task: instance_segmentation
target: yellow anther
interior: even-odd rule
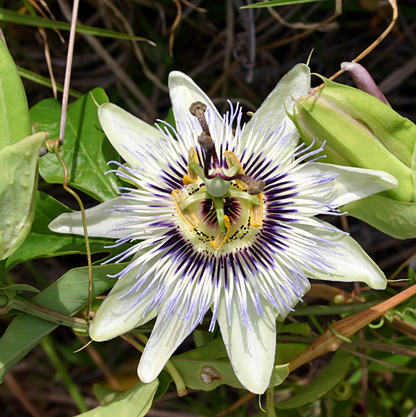
[[[173,203],[178,213],[182,219],[187,225],[191,229],[197,228],[200,222],[198,218],[190,207],[188,207],[184,210],[180,209],[180,204],[185,201],[183,194],[178,190],[172,190],[171,196]]]
[[[186,186],[191,184],[195,182],[198,177],[196,173],[190,168],[189,163],[192,162],[199,163],[197,153],[194,147],[191,147],[188,154],[188,174],[183,177],[183,182]]]
[[[227,232],[225,233],[220,231],[219,235],[217,237],[214,241],[209,242],[212,248],[217,251],[218,250],[224,245],[228,238],[231,230],[230,220],[229,216],[225,215],[224,216],[224,224],[227,230]]]
[[[240,170],[239,170],[238,174],[245,175],[245,172],[240,161],[238,159],[236,155],[231,151],[226,150],[224,153],[228,167],[230,168],[237,165],[240,166]],[[246,183],[240,180],[236,179],[235,181],[238,187],[242,190],[246,190],[249,188]]]
[[[183,183],[186,187],[187,186],[195,182],[196,179],[193,180],[192,181],[188,175],[184,175],[186,176],[183,176]]]
[[[252,203],[250,203],[250,226],[257,227],[262,227],[263,225],[263,198],[262,193],[260,193],[256,196],[259,198],[259,204],[256,205]]]

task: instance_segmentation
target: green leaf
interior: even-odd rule
[[[416,202],[416,140],[414,137],[414,146],[412,154],[411,163],[411,168],[413,183],[414,187],[414,191],[413,202]]]
[[[200,359],[215,360],[221,358],[227,358],[227,352],[223,341],[221,337],[219,337],[212,340],[204,345],[182,354],[174,356],[172,359]]]
[[[27,354],[45,337],[59,326],[56,324],[27,314],[23,314],[14,318],[0,340],[0,381],[3,381],[7,372]],[[32,299],[33,302],[63,314],[72,315],[79,311],[87,304],[88,296],[88,269],[84,268],[73,269]],[[113,275],[121,271],[128,264],[124,263],[93,267],[93,297],[96,297],[113,286],[117,279],[107,277],[107,274]]]
[[[286,409],[299,408],[312,403],[318,400],[330,392],[336,386],[343,381],[349,369],[353,356],[353,355],[342,350],[338,350],[328,366],[326,368],[309,386],[286,401],[274,404],[277,409]]]
[[[275,364],[285,364],[289,362],[304,351],[304,350],[310,346],[306,344],[296,343],[277,343],[276,349]]]
[[[386,234],[398,239],[407,239],[416,237],[416,203],[403,202],[379,195],[374,195],[348,204],[342,207],[342,211],[346,211],[349,215],[362,220]]]
[[[14,144],[31,135],[31,128],[29,116],[29,111],[26,97],[24,89],[13,59],[3,42],[0,39],[0,130],[1,134],[0,139],[0,150],[10,145]]]
[[[26,284],[14,284],[6,286],[0,285],[0,291],[17,291],[15,292],[23,291],[39,293],[40,291],[34,287]]]
[[[210,332],[199,330],[194,330],[192,333],[194,343],[196,347],[199,347],[204,345],[210,342],[213,338],[213,334]]]
[[[52,88],[52,84],[50,80],[50,79],[33,72],[21,67],[17,66],[16,69],[17,67],[18,72],[21,77],[47,87]],[[82,97],[83,94],[70,88],[69,91],[69,95],[70,95],[77,98]],[[56,83],[56,87],[58,92],[63,92],[63,85],[59,83]]]
[[[114,173],[105,174],[110,168],[106,165],[110,161],[119,161],[120,157],[105,136],[98,119],[97,106],[94,102],[92,95],[98,104],[109,101],[103,89],[97,88],[68,106],[67,124],[65,138],[64,148],[61,155],[68,168],[68,185],[81,190],[102,202],[114,198],[118,195],[114,189],[121,184]],[[41,130],[49,132],[52,138],[59,138],[59,128],[61,113],[61,106],[57,100],[47,99],[40,102],[31,109],[30,113],[32,121],[40,124]],[[42,176],[47,182],[63,184],[63,168],[54,154],[48,154],[40,159],[40,171]]]
[[[113,416],[122,417],[140,417],[145,416],[150,409],[156,391],[159,383],[157,379],[152,382],[147,384],[139,382],[136,386],[120,395],[109,402],[85,413],[80,414],[78,417],[115,417]]]
[[[229,361],[225,360],[210,361],[202,358],[198,360],[196,359],[172,358],[171,360],[180,373],[186,386],[190,388],[210,391],[223,384],[242,389],[243,387],[237,378]],[[281,384],[289,374],[288,365],[279,365],[274,367],[271,379],[270,386],[275,386]]]
[[[163,370],[159,375],[158,377],[159,385],[156,392],[154,397],[154,401],[156,401],[164,395],[169,387],[172,381],[172,378],[170,374]]]
[[[306,3],[321,1],[325,1],[323,0],[274,0],[272,1],[268,1],[262,2],[240,7],[240,9],[258,8],[275,7],[287,5],[299,4]]]
[[[16,23],[31,26],[63,30],[70,30],[70,23],[48,19],[40,17],[27,15],[10,10],[0,8],[0,21],[4,21],[12,23]],[[99,36],[114,38],[149,42],[145,38],[126,34],[99,28],[81,25],[76,25],[76,32]]]
[[[303,323],[292,323],[286,324],[280,329],[278,333],[290,333],[299,334],[305,336],[310,336],[311,330],[309,324],[305,322],[301,322]]]
[[[95,385],[94,383],[93,390],[94,394],[98,401],[100,401],[101,405],[103,405],[113,400],[124,392],[124,391],[115,390],[110,388],[108,388],[100,384],[96,383]]]
[[[86,254],[85,240],[83,236],[72,235],[68,235],[52,232],[48,227],[51,221],[63,213],[73,211],[47,194],[38,192],[34,219],[31,230],[24,243],[7,259],[6,270],[9,270],[18,264],[31,259],[51,257],[72,254]],[[114,240],[110,239],[90,237],[89,240],[91,253],[101,253],[106,252],[115,254],[127,247],[126,246],[115,248],[106,249],[105,246],[114,245]]]
[[[36,192],[38,180],[38,166],[39,152],[46,136],[45,132],[40,132],[4,148],[0,152],[0,242],[0,258],[4,259],[11,255],[23,242],[29,233],[33,221],[36,201]]]
[[[117,397],[121,395],[124,391],[115,390],[104,386],[99,384],[94,384],[93,389],[95,397],[100,401],[101,405],[103,405],[112,401]],[[162,371],[158,377],[159,384],[157,389],[154,395],[153,401],[157,400],[165,394],[169,386],[172,381],[172,377],[166,371]]]
[[[242,389],[244,388],[236,377],[231,365],[229,361],[212,361],[201,359],[197,360],[172,358],[171,360],[180,373],[187,388],[198,389],[206,391],[210,391],[216,388],[220,385],[225,384],[237,388]]]
[[[227,353],[222,338],[220,337],[213,340],[205,345],[180,355],[171,358],[171,360],[180,373],[187,387],[207,391],[213,390],[218,386],[224,384],[239,388],[244,388],[237,378],[227,357]],[[287,364],[275,366],[272,375],[270,385],[275,386],[283,382],[289,373]]]

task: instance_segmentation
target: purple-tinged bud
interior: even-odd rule
[[[390,106],[387,100],[381,91],[378,87],[369,73],[361,64],[353,62],[344,62],[341,64],[341,68],[349,72],[355,83],[357,88],[377,98],[385,104]]]

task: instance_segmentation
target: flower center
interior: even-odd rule
[[[265,182],[246,175],[241,163],[233,152],[227,150],[224,154],[228,169],[222,168],[209,129],[205,114],[207,107],[204,103],[196,102],[190,106],[190,112],[197,118],[202,129],[202,133],[198,136],[198,144],[206,151],[202,167],[199,163],[197,151],[193,147],[189,150],[188,159],[188,172],[183,178],[184,185],[188,187],[195,183],[198,178],[203,182],[198,190],[185,196],[178,190],[172,190],[172,200],[178,213],[184,222],[192,229],[202,229],[199,218],[193,209],[196,203],[202,203],[202,208],[199,213],[204,226],[213,229],[218,225],[219,233],[215,240],[209,242],[212,248],[217,251],[226,243],[230,236],[232,226],[238,224],[243,212],[242,206],[249,207],[250,221],[250,226],[261,227],[263,218],[263,198],[261,192],[265,186]]]

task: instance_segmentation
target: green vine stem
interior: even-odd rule
[[[345,336],[341,334],[329,323],[327,323],[327,328],[331,331],[333,335],[337,337],[343,341],[347,343],[351,343],[351,339],[350,339]]]
[[[68,187],[67,183],[68,177],[68,170],[66,165],[59,153],[60,142],[58,138],[54,140],[48,140],[46,145],[49,152],[54,153],[63,167],[64,173],[63,188],[69,193],[76,199],[79,205],[81,213],[87,255],[88,271],[89,290],[88,297],[87,309],[85,317],[89,321],[92,301],[93,280],[92,277],[92,269],[91,254],[88,234],[87,229],[85,210],[82,202],[80,198],[72,189]]]
[[[377,329],[383,326],[386,318],[389,323],[393,323],[394,319],[394,317],[399,317],[402,321],[405,320],[405,314],[407,313],[412,314],[415,319],[416,317],[416,309],[410,308],[406,308],[402,311],[395,310],[390,313],[387,313],[382,316],[380,322],[377,324],[369,324],[369,327],[373,329]]]
[[[89,326],[86,320],[79,318],[70,316],[54,311],[42,306],[20,298],[12,298],[4,307],[0,308],[0,315],[6,314],[13,309],[21,311],[32,315],[53,323],[70,327],[77,331],[88,331]]]
[[[267,389],[266,394],[266,406],[265,408],[267,413],[267,417],[277,417],[274,405],[274,387],[271,387]]]

